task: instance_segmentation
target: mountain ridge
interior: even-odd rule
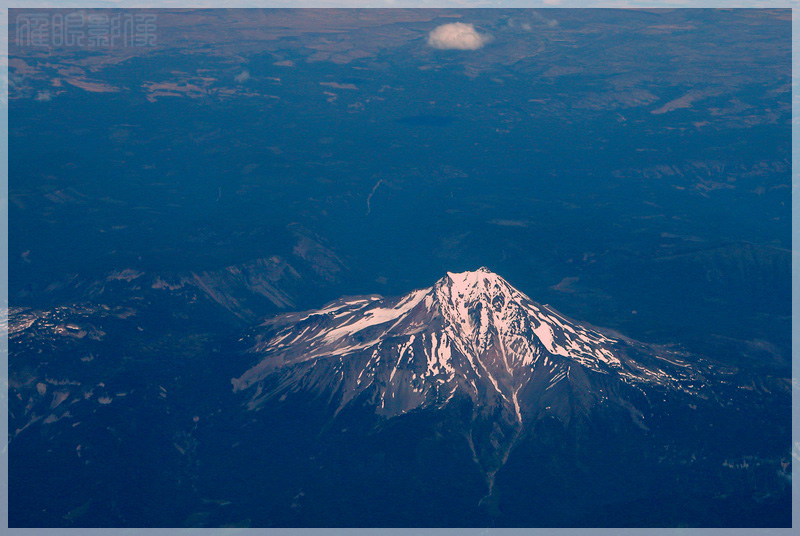
[[[607,398],[596,385],[614,380],[630,386],[655,385],[668,390],[693,394],[704,385],[703,376],[677,353],[616,336],[573,322],[550,307],[537,303],[483,266],[478,270],[447,274],[430,287],[415,290],[397,299],[371,295],[337,300],[318,310],[279,316],[262,323],[248,351],[260,358],[256,364],[232,381],[234,392],[257,388],[250,405],[255,408],[263,398],[313,383],[317,388],[338,390],[340,409],[364,391],[376,395],[370,398],[379,414],[390,417],[421,407],[446,405],[458,391],[467,394],[477,406],[513,409],[512,420],[522,424],[525,413],[535,413],[545,394],[563,382],[597,387],[582,393],[584,405],[598,403]],[[283,378],[275,387],[266,385],[275,373]],[[328,370],[328,376],[320,375],[322,368]]]

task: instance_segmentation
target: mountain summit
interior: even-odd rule
[[[571,321],[550,307],[536,303],[485,266],[473,271],[449,273],[431,286],[394,299],[374,295],[337,300],[319,310],[283,315],[262,323],[249,349],[257,358],[257,363],[232,382],[236,392],[256,386],[250,403],[253,408],[265,400],[288,391],[309,390],[324,392],[337,404],[337,411],[357,400],[374,407],[377,413],[388,418],[426,407],[444,407],[455,399],[469,399],[477,413],[498,412],[512,426],[549,414],[565,421],[598,405],[630,404],[617,396],[623,387],[653,386],[663,390],[692,393],[702,385],[701,377],[674,352],[640,343]]]

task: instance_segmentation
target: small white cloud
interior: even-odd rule
[[[245,82],[250,79],[250,74],[248,70],[243,70],[242,72],[234,77],[234,79],[237,83],[241,83]]]
[[[39,91],[34,98],[35,99],[33,100],[46,102],[52,100],[53,96],[51,92],[49,91]]]
[[[482,34],[476,31],[474,25],[460,22],[443,24],[437,27],[429,33],[428,41],[428,45],[434,48],[448,50],[446,49],[461,50],[475,50],[484,46],[492,38],[487,34]]]

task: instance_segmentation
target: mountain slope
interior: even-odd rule
[[[484,267],[474,272],[449,273],[430,288],[420,289],[395,300],[372,296],[342,299],[316,311],[281,316],[263,323],[250,350],[261,358],[257,364],[232,382],[237,392],[256,385],[261,386],[253,400],[254,405],[265,396],[263,381],[277,374],[283,378],[278,389],[290,388],[303,377],[321,389],[338,391],[344,405],[364,391],[373,393],[377,412],[389,417],[423,406],[447,404],[458,391],[470,397],[479,405],[499,405],[513,411],[512,421],[523,422],[526,415],[538,409],[533,391],[549,391],[568,384],[621,382],[631,386],[659,386],[665,389],[693,393],[703,386],[702,376],[672,351],[650,346],[574,323],[548,306],[538,304]],[[585,394],[595,403],[606,397],[599,392]]]

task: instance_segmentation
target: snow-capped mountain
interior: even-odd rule
[[[339,409],[358,399],[374,406],[377,413],[390,418],[423,407],[444,407],[456,398],[470,398],[477,413],[499,410],[509,425],[516,426],[549,413],[565,421],[598,405],[620,405],[626,407],[634,418],[641,419],[641,411],[631,409],[628,399],[619,397],[619,390],[655,387],[663,391],[695,393],[705,385],[702,376],[675,352],[640,343],[573,322],[550,307],[536,303],[498,275],[483,267],[475,271],[448,274],[431,286],[394,299],[374,295],[338,300],[319,310],[280,316],[263,323],[250,349],[259,361],[232,383],[236,391],[252,390],[251,408],[286,391],[310,390],[326,393]]]
[[[104,485],[91,500],[77,495],[57,516],[71,515],[69,508],[102,502],[106,489],[124,489],[134,476],[108,480],[117,468],[158,466],[172,484],[167,490],[154,476],[150,494],[159,498],[195,493],[202,509],[221,497],[219,509],[237,508],[234,516],[269,505],[263,524],[279,511],[286,523],[330,523],[330,511],[347,513],[339,524],[413,523],[526,526],[558,523],[575,515],[592,521],[611,504],[621,504],[618,519],[625,521],[629,504],[645,495],[645,508],[667,494],[692,500],[757,476],[760,490],[781,491],[791,473],[786,438],[790,430],[774,424],[791,412],[790,382],[739,373],[732,367],[627,339],[619,334],[580,324],[534,301],[485,268],[472,272],[448,274],[432,286],[395,299],[370,296],[343,298],[319,310],[281,315],[243,331],[228,325],[222,335],[208,330],[216,315],[203,324],[191,302],[168,301],[181,316],[175,321],[156,314],[161,307],[91,304],[63,306],[48,311],[11,307],[8,329],[16,373],[10,378],[9,417],[15,481],[46,486],[65,464],[76,469],[57,480],[64,489]],[[378,513],[364,521],[363,512]]]

